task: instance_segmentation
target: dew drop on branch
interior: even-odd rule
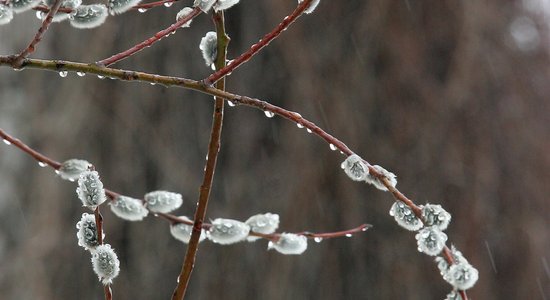
[[[82,77],[86,75],[85,72],[82,72],[80,71],[76,73],[79,77]]]
[[[68,73],[67,71],[60,71],[59,74],[59,76],[63,78],[67,77]]]
[[[301,129],[302,128],[304,128],[304,125],[300,123],[297,123],[297,127]]]
[[[227,101],[229,106],[231,107],[235,107],[237,105],[235,103],[231,101]]]
[[[315,237],[314,240],[316,243],[319,243],[323,241],[323,238],[321,237]]]
[[[165,1],[164,6],[168,8],[172,6],[173,4],[173,2],[166,2]]]
[[[312,130],[308,128],[305,130],[309,133],[312,133]]]
[[[330,150],[334,151],[337,150],[337,147],[333,144],[332,143],[330,144],[329,145]]]
[[[44,15],[44,13],[40,11],[37,11],[35,15],[37,19],[42,20]]]
[[[143,13],[144,13],[148,10],[145,8],[140,8],[139,7],[138,12]]]
[[[11,142],[9,140],[5,139],[3,139],[3,142],[7,145],[11,145]]]
[[[275,114],[273,112],[269,111],[265,110],[267,111],[264,111],[264,113],[266,117],[270,118],[274,117]]]
[[[346,234],[345,236],[349,238],[352,237],[352,234],[350,233]]]
[[[99,75],[97,75],[97,78],[101,79],[105,79],[105,76]]]
[[[40,161],[39,163],[38,161],[38,165],[43,168],[44,166],[45,168],[48,164],[44,162]]]

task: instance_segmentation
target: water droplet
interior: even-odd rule
[[[106,76],[98,75],[96,76],[100,79],[104,79],[105,77]]]
[[[165,8],[166,6],[167,8],[172,6],[173,2],[165,2],[164,4]]]
[[[314,240],[316,243],[319,243],[323,241],[323,238],[321,237],[315,237]]]
[[[329,146],[329,148],[333,151],[337,150],[337,147],[333,144],[331,143]]]
[[[86,75],[85,72],[83,72],[79,71],[78,73],[77,71],[77,75],[80,77],[82,77]]]
[[[7,145],[11,145],[11,142],[9,140],[5,139],[3,139],[3,142]]]
[[[312,130],[308,128],[305,130],[309,133],[312,133]]]
[[[269,111],[265,110],[267,111],[264,111],[264,113],[266,117],[270,118],[274,117],[275,114],[273,112]]]
[[[42,161],[38,162],[38,164],[40,167],[44,167],[48,166],[48,164],[44,162],[40,162]]]
[[[361,229],[362,231],[366,231],[370,228],[366,226]]]
[[[352,237],[352,234],[350,233],[346,234],[345,236],[349,238]]]
[[[67,76],[68,74],[68,72],[66,71],[60,71],[59,74],[59,76],[63,78]]]
[[[150,86],[151,85],[153,86],[157,84],[153,82],[150,82]]]
[[[59,175],[60,173],[60,171],[58,170],[53,171],[55,172],[55,174]]]
[[[148,10],[145,8],[140,8],[139,7],[138,12],[143,13],[144,13]]]
[[[38,11],[36,13],[36,18],[40,20],[42,20],[44,14],[42,13],[44,12]]]
[[[237,105],[233,102],[232,101],[228,101],[228,105],[231,107],[233,107]]]
[[[304,128],[304,125],[300,123],[297,123],[297,127],[300,128]]]
[[[154,216],[157,217],[158,217],[158,214],[155,213]]]

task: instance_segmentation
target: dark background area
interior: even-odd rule
[[[488,1],[323,0],[313,15],[305,15],[271,45],[228,77],[227,90],[255,97],[300,113],[337,137],[369,162],[384,166],[398,175],[398,188],[417,203],[439,203],[452,214],[448,245],[455,244],[481,273],[478,283],[468,294],[474,299],[550,299],[550,140],[548,8],[540,1]],[[267,119],[261,111],[245,107],[227,107],[220,155],[207,216],[244,220],[256,213],[269,212],[281,214],[280,231],[335,231],[370,222],[375,228],[355,237],[312,242],[302,256],[285,256],[266,249],[266,241],[223,246],[202,242],[188,293],[189,299],[443,299],[452,288],[443,281],[431,257],[418,253],[413,233],[400,229],[388,214],[392,201],[391,195],[348,179],[339,166],[344,157],[316,137],[280,118]],[[93,162],[108,188],[136,198],[151,190],[162,189],[182,193],[185,203],[175,214],[192,216],[198,195],[210,129],[213,98],[191,91],[70,74],[65,78],[40,69],[18,72],[0,67],[0,127],[57,161],[79,157]],[[2,144],[0,148],[0,290],[2,299],[102,299],[102,288],[91,268],[89,254],[77,245],[75,225],[84,211],[75,193],[76,184],[62,181],[19,150]],[[115,299],[168,299],[174,289],[186,246],[171,237],[166,222],[151,216],[141,222],[124,222],[104,208],[106,239],[117,251],[122,269],[113,286]],[[172,23],[178,10],[192,2],[187,0],[167,8],[155,8],[144,14],[133,12],[110,18],[97,30],[77,30],[65,23],[52,25],[33,57],[92,62],[129,48]],[[202,36],[213,28],[211,18],[202,14],[187,28],[115,66],[122,68],[199,79],[209,75],[197,46]],[[236,57],[282,20],[297,5],[295,0],[243,1],[225,14],[230,38],[229,58]],[[14,54],[25,47],[40,24],[32,11],[17,15],[11,24],[0,27],[0,54]]]

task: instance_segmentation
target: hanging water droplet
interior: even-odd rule
[[[158,214],[156,213],[153,215],[156,217],[158,217]]]
[[[274,117],[275,114],[273,112],[269,111],[265,110],[267,111],[264,111],[264,113],[266,117],[270,118]]]
[[[38,165],[41,167],[46,167],[48,164],[44,162],[40,162],[42,161],[38,162]]]
[[[144,13],[148,10],[145,8],[140,8],[139,7],[138,12],[143,13]]]
[[[68,74],[68,72],[66,71],[60,71],[59,74],[59,76],[63,78],[67,76]]]
[[[228,101],[228,105],[231,107],[233,107],[237,105],[233,102],[232,101]]]
[[[44,13],[40,11],[37,11],[36,13],[36,17],[37,19],[42,20]]]
[[[366,231],[370,228],[366,226],[361,229],[362,231]]]
[[[150,82],[150,86],[151,85],[153,86],[157,84],[153,82]]]
[[[345,236],[349,238],[352,237],[352,234],[350,233],[346,234]]]
[[[80,71],[76,73],[79,77],[82,77],[86,75],[85,72],[82,72]]]
[[[56,170],[54,171],[56,175],[59,175],[60,173],[60,171],[58,170]]]
[[[300,128],[304,128],[304,125],[300,123],[297,123],[297,127]]]
[[[11,145],[11,142],[6,139],[3,139],[3,142],[7,145]]]
[[[164,4],[165,8],[166,6],[167,8],[172,6],[173,2],[165,2]]]
[[[332,144],[329,144],[329,148],[333,151],[337,150],[337,148],[334,144],[330,143]]]
[[[305,130],[309,133],[312,133],[312,130],[308,128]]]
[[[323,238],[321,237],[315,237],[314,240],[316,243],[319,243],[323,241]]]
[[[104,79],[105,77],[106,76],[98,75],[96,76],[100,79]]]

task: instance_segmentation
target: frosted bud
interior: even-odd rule
[[[109,12],[113,15],[117,14],[121,14],[129,10],[134,6],[141,2],[141,0],[109,0],[108,3]]]
[[[147,204],[147,208],[152,212],[157,213],[168,213],[178,208],[182,205],[183,200],[181,194],[164,191],[156,191],[145,194],[144,198]]]
[[[212,225],[207,232],[208,237],[212,242],[225,245],[239,242],[245,240],[248,235],[250,230],[250,226],[242,222],[236,220],[219,218],[212,221]]]
[[[112,212],[117,216],[125,220],[130,221],[140,221],[148,215],[148,211],[145,207],[143,201],[136,199],[124,196],[118,196],[115,200],[109,203]]]
[[[194,7],[198,7],[204,12],[208,12],[212,7],[215,4],[216,0],[195,0],[193,5]]]
[[[425,206],[421,206],[422,212],[422,218],[426,226],[437,226],[441,230],[446,230],[449,224],[451,219],[451,215],[440,206],[442,205],[426,204]]]
[[[216,32],[211,31],[206,33],[206,34],[201,40],[199,47],[200,50],[207,66],[212,66],[214,63],[216,59],[217,55],[217,36]]]
[[[9,7],[7,5],[1,4],[0,5],[0,25],[8,24],[13,18],[13,10]]]
[[[282,233],[280,236],[278,241],[274,242],[270,241],[268,245],[268,249],[274,249],[280,253],[287,255],[298,255],[303,253],[307,248],[307,238],[304,236],[291,233]]]
[[[396,175],[388,171],[382,167],[378,165],[374,165],[373,168],[383,175],[388,181],[392,187],[395,187],[397,183]],[[388,191],[388,190],[384,184],[376,177],[374,175],[368,174],[368,175],[365,181],[370,184],[374,185],[377,188],[383,191]]]
[[[184,8],[180,10],[177,14],[176,19],[176,21],[178,21],[190,15],[193,11],[193,9],[189,7],[184,7]],[[192,20],[191,18],[190,20],[185,23],[181,26],[182,28],[186,27],[190,27]]]
[[[85,160],[73,159],[69,159],[61,164],[61,166],[58,171],[60,177],[65,180],[74,181],[79,179],[80,175],[86,171],[90,170],[92,164]]]
[[[191,237],[192,231],[193,226],[183,223],[179,223],[175,224],[170,225],[170,231],[173,237],[183,242],[184,243],[188,244]],[[206,233],[204,229],[201,229],[201,234],[198,242],[202,242],[206,237]],[[189,222],[194,222],[185,216],[179,216],[180,219],[183,219]]]
[[[94,214],[83,213],[80,221],[76,224],[76,228],[78,229],[77,233],[78,245],[90,251],[99,246],[96,222]],[[104,233],[102,233],[102,238],[106,237]]]
[[[105,191],[103,187],[103,183],[101,182],[97,171],[84,171],[80,176],[78,183],[78,187],[76,191],[79,198],[82,202],[84,206],[89,208],[93,210],[99,205],[103,203],[106,199]]]
[[[108,15],[108,11],[106,6],[102,4],[94,4],[90,5],[82,5],[78,7],[72,15],[72,18],[70,19],[70,23],[73,27],[81,29],[88,29],[98,27],[104,23]]]
[[[416,231],[423,227],[423,223],[414,213],[411,208],[401,201],[397,200],[392,206],[389,212],[390,215],[394,217],[397,223],[402,227],[408,230],[412,231]]]
[[[452,290],[446,297],[445,300],[463,300],[460,294],[456,290]]]
[[[105,244],[97,247],[92,253],[92,258],[91,258],[93,269],[96,274],[101,282],[105,285],[110,284],[114,278],[118,276],[120,269],[120,263],[118,258],[116,254],[109,244]]]
[[[259,214],[252,216],[245,222],[251,229],[251,231],[264,234],[270,234],[274,232],[278,228],[279,224],[279,214],[266,213],[264,214]],[[248,236],[246,241],[254,241],[260,238],[259,237],[253,236]]]
[[[82,4],[82,0],[59,0],[63,2],[62,3],[60,7],[61,8],[74,10]],[[71,14],[63,12],[59,12],[54,15],[54,16],[52,20],[54,22],[61,22],[67,19],[69,19],[70,15]],[[45,5],[49,7],[53,6],[55,2],[55,0],[44,0]],[[47,14],[43,14],[43,19],[45,19]]]
[[[312,0],[309,5],[304,11],[304,13],[309,14],[313,12],[320,2],[320,0]],[[298,0],[298,2],[299,4],[303,2],[305,0]]]
[[[341,167],[350,178],[355,181],[364,181],[367,177],[369,173],[369,170],[367,165],[360,156],[355,154],[351,154],[353,155],[348,156],[346,160],[341,164]]]
[[[218,0],[215,4],[214,9],[215,11],[219,11],[228,9],[233,6],[239,3],[240,0]]]
[[[449,269],[442,278],[449,283],[457,289],[461,290],[465,290],[469,289],[474,286],[477,281],[479,277],[478,270],[476,269],[468,263],[461,262],[461,263],[451,265]]]
[[[41,0],[13,0],[9,3],[14,12],[19,13],[29,10],[39,4]]]
[[[417,240],[418,247],[418,251],[426,253],[427,255],[434,256],[438,255],[443,249],[447,240],[447,235],[441,231],[437,226],[433,226],[431,227],[427,227],[422,229],[417,233],[415,237]]]

